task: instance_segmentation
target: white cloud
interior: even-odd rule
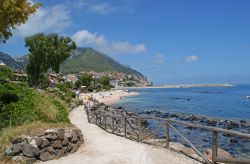
[[[185,59],[186,62],[195,62],[199,60],[199,58],[197,56],[193,55],[189,56],[188,55]]]
[[[89,46],[94,45],[100,47],[106,46],[108,44],[103,35],[98,36],[96,33],[92,33],[86,30],[83,30],[76,32],[72,37],[77,44],[81,46],[87,45]]]
[[[115,53],[136,53],[145,52],[146,50],[146,48],[144,44],[141,44],[133,45],[128,42],[111,42],[110,45],[110,50]]]
[[[62,5],[58,5],[48,8],[39,8],[35,14],[31,16],[29,20],[24,24],[20,26],[16,32],[19,35],[24,37],[32,35],[36,33],[45,32],[60,32],[71,24],[71,19],[69,15],[69,11],[65,6],[61,4]]]
[[[146,46],[143,44],[136,44],[134,45],[126,41],[125,42],[117,41],[119,42],[113,41],[109,41],[103,36],[105,35],[98,35],[97,33],[93,33],[89,31],[84,29],[84,30],[79,31],[72,35],[72,39],[76,42],[78,46],[82,46],[87,47],[85,46],[90,46],[96,49],[112,55],[119,54],[132,54],[141,53],[146,51]]]
[[[115,7],[114,7],[108,3],[102,3],[98,4],[95,4],[89,5],[89,9],[91,12],[100,14],[105,15],[113,12],[116,11]]]
[[[165,56],[162,54],[157,54],[154,58],[152,62],[155,64],[163,64],[165,61]]]

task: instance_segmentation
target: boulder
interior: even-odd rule
[[[25,143],[22,148],[22,151],[25,156],[30,157],[35,157],[39,155],[40,154],[40,150],[38,148],[26,143]]]
[[[182,143],[170,142],[170,148],[174,148],[172,149],[176,150],[180,152],[183,152],[184,154],[191,155],[196,154],[194,150],[181,144]]]
[[[44,137],[49,140],[55,140],[59,137],[55,134],[47,134],[49,135],[45,135]]]
[[[64,146],[68,145],[69,141],[70,140],[66,137],[65,136],[63,141],[62,142],[63,147]]]
[[[49,152],[51,154],[57,154],[57,152],[54,148],[50,146],[51,147],[48,147],[42,150]]]
[[[12,144],[15,144],[20,143],[24,141],[26,141],[21,137],[17,138],[12,141]]]
[[[22,151],[22,147],[21,143],[16,143],[18,144],[14,144],[12,147],[12,152],[13,156],[20,154]]]
[[[60,149],[57,157],[59,158],[63,156],[64,156],[65,150],[64,149]]]
[[[59,129],[57,133],[57,137],[58,135],[57,139],[60,140],[64,140],[64,129]]]
[[[72,143],[76,143],[78,141],[78,137],[77,133],[73,132],[73,136],[71,140]]]
[[[57,149],[62,148],[62,141],[60,140],[55,140],[53,144],[51,145],[52,147]]]
[[[40,147],[42,148],[46,147],[50,145],[50,143],[47,139],[43,139],[43,141]]]
[[[43,161],[45,161],[49,160],[50,153],[47,151],[42,151],[39,156],[39,159]]]
[[[77,151],[80,146],[80,144],[76,143],[77,144],[72,144],[72,148],[71,153],[73,153]]]
[[[36,141],[37,140],[33,139],[28,143],[31,145],[35,147],[38,147],[36,143]]]
[[[71,151],[73,147],[72,143],[69,142],[67,149],[67,152],[70,152]]]
[[[71,139],[73,136],[72,132],[69,131],[65,133],[64,136],[68,138],[69,139]]]
[[[36,145],[39,147],[42,145],[43,141],[44,140],[40,137],[38,137],[34,140],[36,141]]]
[[[31,164],[36,162],[36,158],[30,158],[20,155],[22,156],[16,156],[12,157],[12,159],[11,160],[15,163],[20,164],[24,163],[27,164]]]
[[[13,156],[13,150],[9,147],[4,150],[4,154],[7,156]]]
[[[218,156],[221,157],[231,157],[230,153],[220,148],[218,148]],[[209,149],[209,148],[205,150],[204,155],[207,156],[208,159],[212,159],[212,149]]]

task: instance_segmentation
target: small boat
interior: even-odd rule
[[[250,96],[247,96],[244,98],[249,99],[250,99]]]

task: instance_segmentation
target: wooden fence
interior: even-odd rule
[[[204,163],[212,164],[216,164],[217,162],[230,163],[246,163],[250,164],[250,159],[246,158],[240,158],[218,157],[218,133],[224,134],[228,134],[233,136],[237,136],[246,139],[250,139],[250,134],[243,133],[235,131],[214,127],[200,125],[171,119],[152,117],[117,116],[100,113],[95,113],[97,112],[87,109],[86,110],[87,115],[89,123],[94,123],[103,129],[113,134],[125,137],[129,139],[134,140],[141,142],[146,139],[153,135],[153,132],[145,131],[145,128],[142,128],[142,123],[146,120],[157,120],[163,122],[158,128],[165,128],[165,144],[166,148],[169,148],[170,137],[169,133],[171,129],[189,145],[196,153],[198,155],[204,160]],[[210,132],[212,137],[212,160],[210,160],[201,153],[181,132],[176,129],[174,125],[184,126],[186,127],[197,128],[205,130]],[[118,127],[116,122],[120,122],[123,127]]]

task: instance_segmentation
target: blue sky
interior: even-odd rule
[[[27,50],[24,46],[24,37],[40,32],[49,33],[56,32],[62,35],[71,36],[81,47],[92,47],[109,55],[124,64],[131,66],[144,74],[156,84],[204,83],[250,83],[250,71],[249,67],[250,63],[250,1],[246,0],[159,0],[155,1],[147,0],[59,0],[33,0],[33,2],[40,1],[43,5],[35,15],[24,25],[14,32],[14,36],[9,40],[7,44],[0,45],[0,50],[15,56],[26,54]]]

